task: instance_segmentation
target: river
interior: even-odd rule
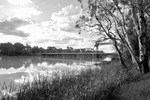
[[[89,68],[94,68],[96,67],[95,63],[100,63],[101,60],[99,59],[80,59],[80,60],[69,58],[71,59],[63,59],[51,58],[39,57],[35,57],[17,56],[3,56],[1,57],[0,58],[0,83],[5,83],[3,82],[9,83],[13,82],[16,84],[18,84],[23,83],[28,81],[31,82],[36,78],[39,76],[37,75],[46,75],[51,76],[53,72],[59,73],[67,71],[74,71],[79,72],[82,70]]]
[[[101,67],[95,63],[99,63],[104,60],[100,59],[92,58],[84,59],[86,58],[75,59],[71,58],[63,59],[45,57],[35,56],[36,57],[28,56],[1,56],[0,59],[0,97],[1,99],[2,95],[15,95],[16,92],[19,87],[23,84],[27,82],[32,82],[36,79],[39,79],[39,75],[40,77],[45,76],[49,76],[50,78],[54,76],[53,74],[56,73],[60,76],[63,72],[64,73],[70,72],[74,74],[78,74],[83,70],[87,70],[85,69],[92,68],[92,69],[96,68],[96,67],[101,69]],[[107,56],[105,59],[106,60],[110,60]]]

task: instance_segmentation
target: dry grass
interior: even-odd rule
[[[89,69],[85,71],[83,71],[78,75],[76,75],[71,72],[67,72],[67,74],[63,74],[61,78],[57,73],[53,74],[55,75],[55,79],[51,80],[47,77],[43,77],[39,80],[35,80],[32,84],[28,83],[23,85],[17,92],[15,97],[8,96],[8,95],[3,97],[2,100],[121,100],[122,96],[122,94],[120,88],[122,86],[125,84],[128,84],[131,78],[133,77],[131,73],[128,72],[128,73],[122,69],[120,63],[116,62],[113,62],[109,64],[104,63],[106,64],[102,65],[104,64],[100,65],[103,66],[102,69],[97,68],[95,69]]]

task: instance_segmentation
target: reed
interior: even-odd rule
[[[12,96],[8,95],[2,98],[2,100],[121,100],[120,86],[123,84],[127,83],[128,81],[132,76],[133,75],[128,72],[128,73],[121,68],[120,66],[121,66],[119,62],[113,62],[109,64],[100,65],[103,67],[101,68],[89,69],[81,71],[79,74],[75,74],[74,72],[66,72],[63,74],[62,75],[55,73],[53,75],[55,78],[52,79],[47,76],[45,77],[41,77],[41,78],[37,80],[35,79],[33,83],[27,83],[22,85],[15,95],[16,96]]]

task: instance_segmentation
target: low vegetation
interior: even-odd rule
[[[81,72],[80,74],[76,75],[71,72],[67,72],[67,74],[65,73],[61,76],[55,73],[54,76],[56,77],[52,80],[47,77],[43,77],[39,80],[35,80],[32,84],[30,83],[24,84],[17,92],[14,96],[8,95],[4,95],[2,98],[2,100],[121,100],[122,96],[123,97],[120,92],[121,91],[120,89],[124,84],[128,84],[132,81],[134,74],[132,74],[133,70],[128,71],[128,72],[124,70],[119,66],[121,66],[119,62],[118,63],[114,62],[111,62],[111,64],[107,64],[105,61],[105,64],[101,64],[102,68],[90,69]]]

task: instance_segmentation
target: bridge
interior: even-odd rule
[[[103,56],[111,56],[116,54],[114,53],[108,53],[94,52],[84,52],[76,53],[73,52],[69,53],[41,53],[42,56],[57,57],[67,57],[65,56],[70,57],[75,57],[73,58],[85,57],[83,58],[87,57],[98,58],[101,58]]]

